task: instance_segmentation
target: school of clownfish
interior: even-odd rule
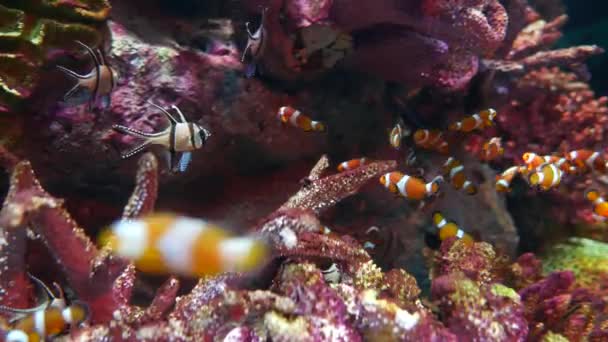
[[[192,277],[201,277],[227,272],[249,272],[258,269],[270,258],[271,248],[263,238],[254,235],[236,236],[219,226],[205,220],[168,213],[153,213],[140,218],[117,221],[100,233],[99,244],[108,248],[116,255],[131,260],[139,270],[153,274],[174,274]],[[54,284],[60,293],[59,298],[40,280],[30,274],[31,279],[45,291],[46,300],[36,307],[23,309],[0,306],[0,310],[13,316],[0,337],[9,342],[39,341],[61,333],[68,327],[85,322],[88,317],[88,306],[76,301],[68,306],[59,285]],[[580,175],[590,172],[607,173],[608,163],[598,152],[587,150],[575,150],[562,155],[540,156],[529,151],[522,156],[524,164],[510,167],[496,177],[496,192],[510,192],[511,181],[520,174],[530,186],[545,191],[557,187],[565,175]],[[161,106],[147,102],[164,114],[169,124],[164,130],[154,133],[143,132],[126,126],[113,125],[115,131],[141,139],[141,143],[121,155],[123,159],[132,157],[151,145],[159,145],[165,148],[169,168],[174,171],[185,172],[192,158],[192,152],[203,147],[211,133],[200,125],[189,121],[177,106],[172,106],[177,118]],[[463,163],[450,156],[441,167],[441,174],[429,181],[396,171],[386,173],[379,178],[379,183],[391,193],[409,200],[422,202],[435,196],[440,192],[440,185],[446,178],[453,188],[467,195],[475,195],[478,187],[465,175]],[[116,87],[118,75],[115,69],[108,65],[100,50],[95,51],[87,45],[77,41],[88,53],[96,66],[87,74],[82,75],[62,66],[57,67],[77,82],[64,96],[64,102],[69,103],[75,96],[77,103],[88,102],[89,111],[95,106],[99,97],[102,101],[102,108],[109,108],[112,90]],[[465,134],[493,126],[497,112],[492,109],[487,109],[450,124],[447,132],[436,129],[417,129],[412,136],[415,147],[449,155],[448,133]],[[260,60],[265,46],[264,9],[260,27],[253,33],[246,24],[249,39],[241,61],[246,64],[246,77],[256,74],[256,63]],[[325,132],[326,126],[289,105],[278,108],[276,117],[281,123],[308,132]],[[447,219],[441,212],[435,211],[431,219],[440,242],[454,237],[468,244],[474,243],[474,238],[455,222]],[[593,207],[594,217],[602,221],[608,219],[608,204],[597,190],[592,189],[585,192],[585,197]],[[489,162],[502,156],[504,152],[499,136],[484,142],[478,157],[481,161]],[[400,118],[388,134],[389,145],[400,150],[402,140],[411,133]],[[337,167],[338,172],[347,172],[372,162],[364,157],[341,162]],[[334,279],[340,274],[333,263],[323,274],[326,279]],[[363,248],[374,249],[374,243],[366,241]],[[331,229],[324,227],[322,234],[332,234]]]

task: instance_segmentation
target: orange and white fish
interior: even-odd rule
[[[55,307],[50,307],[33,312],[11,324],[12,330],[6,332],[5,341],[42,341],[57,334],[61,333],[71,326],[76,326],[86,321],[89,315],[89,311],[86,304],[79,302],[74,302],[70,306],[63,309]]]
[[[529,174],[528,179],[528,183],[532,186],[536,186],[545,191],[555,187],[559,185],[561,181],[563,175],[563,171],[553,163],[545,163]]]
[[[569,161],[565,158],[560,157],[555,155],[549,155],[541,156],[535,153],[531,152],[527,152],[522,155],[522,158],[527,167],[528,171],[534,170],[546,163],[551,163],[555,165],[562,171],[568,173],[574,173],[575,169]]]
[[[254,76],[256,72],[257,64],[263,56],[267,43],[267,33],[265,28],[268,8],[264,8],[262,11],[260,26],[255,32],[251,32],[250,23],[246,21],[246,28],[248,36],[248,40],[241,59],[241,62],[246,64],[246,68],[245,73],[248,78]]]
[[[416,145],[422,148],[436,151],[443,154],[448,154],[448,142],[443,138],[443,133],[437,130],[419,129],[414,133],[413,139]]]
[[[439,212],[437,211],[433,213],[432,219],[434,224],[438,230],[438,235],[440,240],[443,241],[451,237],[455,237],[462,240],[466,244],[472,244],[474,241],[473,237],[462,230],[455,222],[446,220],[446,218]]]
[[[349,171],[360,167],[369,163],[370,161],[366,158],[357,158],[359,159],[354,159],[340,163],[336,169],[340,172]]]
[[[87,93],[85,98],[89,103],[89,110],[92,110],[99,95],[102,99],[102,108],[108,108],[111,103],[111,93],[117,84],[118,74],[116,70],[108,65],[101,51],[97,48],[97,55],[93,49],[80,41],[75,42],[85,48],[95,64],[94,69],[85,75],[81,75],[63,66],[56,66],[67,75],[75,79],[77,82],[64,96],[64,102],[66,102],[80,90],[85,90]]]
[[[234,236],[227,231],[205,220],[175,215],[168,213],[156,213],[134,220],[122,220],[115,223],[101,234],[100,243],[108,246],[117,255],[133,261],[136,267],[143,272],[154,274],[174,274],[193,277],[199,277],[218,274],[224,272],[241,272],[252,271],[264,263],[269,254],[269,247],[263,239],[252,236]]]
[[[444,177],[448,178],[453,187],[458,190],[462,189],[465,193],[469,195],[473,195],[477,193],[477,187],[470,181],[466,177],[464,173],[464,167],[461,162],[450,156],[443,165],[442,168]]]
[[[118,125],[112,125],[113,129],[121,133],[144,139],[144,142],[120,156],[124,159],[128,158],[140,152],[149,145],[160,145],[166,147],[169,153],[168,158],[169,168],[175,171],[185,172],[191,160],[192,152],[203,147],[206,142],[211,135],[210,132],[198,124],[186,121],[185,117],[181,111],[177,106],[172,106],[179,116],[179,120],[174,117],[165,109],[151,102],[147,102],[151,105],[159,109],[169,120],[169,126],[161,132],[153,133],[147,133],[124,126]],[[179,160],[175,166],[174,164],[178,153],[180,153]]]
[[[480,160],[488,162],[496,159],[504,154],[504,149],[501,144],[501,137],[493,137],[488,141],[483,144],[482,149],[479,156]]]
[[[586,191],[584,195],[586,199],[592,203],[594,207],[593,211],[593,215],[596,220],[601,221],[605,221],[608,217],[608,204],[596,189],[591,189]]]
[[[305,131],[314,131],[321,132],[325,131],[325,125],[321,122],[312,120],[307,116],[303,114],[299,111],[289,106],[282,106],[278,111],[277,118],[284,124],[289,124],[294,127],[299,128]]]
[[[573,164],[577,171],[583,173],[593,170],[603,174],[608,172],[608,164],[606,160],[601,156],[599,152],[583,149],[577,150],[566,153],[565,158]]]
[[[405,126],[404,122],[400,119],[391,130],[389,133],[389,141],[390,145],[396,149],[400,149],[402,139],[409,134]]]
[[[465,118],[450,125],[448,129],[451,131],[459,131],[465,133],[467,133],[477,129],[481,129],[493,126],[496,115],[496,110],[489,108],[491,109],[484,110]]]
[[[439,182],[443,181],[443,177],[439,176],[436,177],[431,181],[427,183],[424,180],[397,172],[390,172],[380,177],[380,183],[393,193],[398,194],[406,198],[414,200],[422,200],[437,194],[439,190]]]
[[[511,192],[510,186],[513,179],[516,175],[520,174],[527,175],[527,168],[524,166],[512,166],[506,170],[499,175],[496,176],[496,183],[495,187],[497,192]]]

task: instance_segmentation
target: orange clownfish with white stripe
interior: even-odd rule
[[[593,212],[593,217],[599,221],[605,221],[608,217],[608,204],[596,189],[591,189],[586,191],[584,195],[586,199],[592,203],[594,207]]]
[[[462,189],[465,193],[469,195],[473,195],[477,193],[477,187],[470,181],[466,177],[464,173],[464,167],[461,162],[450,156],[443,165],[442,168],[444,176],[448,178],[453,187],[458,190]]]
[[[504,154],[504,149],[501,143],[501,138],[497,137],[493,137],[488,141],[483,144],[482,149],[479,156],[480,160],[488,162],[494,160],[498,158]]]
[[[136,267],[141,271],[153,274],[174,274],[195,277],[218,274],[224,272],[245,272],[254,270],[264,263],[270,253],[269,247],[263,239],[252,236],[234,236],[227,231],[207,221],[168,213],[154,213],[136,220],[122,220],[115,223],[100,235],[100,244],[108,244],[111,250],[117,255],[133,261]]]
[[[403,197],[414,200],[422,200],[437,194],[439,190],[439,182],[443,181],[443,177],[439,176],[427,183],[424,180],[394,171],[386,174],[380,177],[380,183],[390,191],[390,192],[401,195]]]
[[[289,106],[282,106],[278,111],[277,118],[284,124],[289,124],[294,127],[299,128],[305,131],[314,131],[321,132],[325,131],[325,125],[318,121],[311,120],[308,116],[303,114],[299,111]]]
[[[341,172],[353,170],[369,163],[371,161],[366,158],[356,158],[358,159],[354,159],[340,163],[337,168],[338,171]]]
[[[6,342],[20,342],[43,341],[47,338],[61,333],[71,326],[76,326],[84,322],[89,316],[89,311],[86,304],[79,302],[75,302],[68,307],[62,309],[53,306],[33,312],[17,320],[11,324],[12,330],[7,331],[4,337]]]
[[[413,138],[416,145],[422,148],[435,151],[444,154],[448,154],[448,142],[444,138],[443,133],[438,130],[418,129],[414,134]]]
[[[75,41],[86,50],[95,64],[94,69],[85,75],[81,75],[63,66],[56,66],[64,73],[77,81],[77,82],[64,96],[64,102],[68,102],[68,100],[81,90],[86,90],[85,98],[89,103],[89,110],[91,110],[95,104],[98,96],[101,96],[103,109],[110,107],[110,96],[117,83],[118,76],[116,70],[108,65],[101,51],[97,48],[97,53],[90,47],[79,41]]]
[[[449,126],[449,131],[459,131],[465,133],[467,133],[477,129],[481,129],[493,126],[493,122],[496,116],[496,111],[490,108],[479,112],[454,123]]]
[[[606,160],[601,156],[599,152],[584,149],[580,150],[577,150],[566,153],[566,159],[574,164],[578,172],[584,173],[593,170],[603,174],[608,172],[608,164]]]
[[[557,166],[561,171],[569,173],[574,173],[575,169],[572,165],[566,158],[562,158],[558,156],[553,155],[549,155],[541,156],[535,153],[531,152],[527,152],[522,155],[523,162],[527,165],[528,172],[534,170],[546,163],[551,163]]]
[[[437,211],[433,213],[432,219],[434,224],[438,230],[438,236],[441,241],[443,241],[451,237],[455,237],[462,240],[465,244],[469,245],[473,243],[474,241],[473,237],[462,230],[455,222],[446,220],[446,218],[439,212]]]
[[[510,186],[512,181],[516,175],[520,174],[527,175],[528,169],[524,166],[512,166],[500,174],[496,176],[496,181],[495,188],[497,192],[511,192]]]
[[[558,186],[560,183],[563,175],[563,171],[559,167],[552,163],[545,163],[528,175],[528,181],[531,186],[536,186],[545,191]]]

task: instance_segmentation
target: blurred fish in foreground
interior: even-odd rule
[[[262,239],[251,236],[234,236],[227,230],[201,219],[192,218],[169,213],[155,213],[136,220],[123,220],[116,222],[108,229],[101,233],[99,240],[100,244],[109,246],[112,251],[117,255],[133,261],[138,269],[144,272],[154,274],[177,274],[185,276],[199,277],[218,274],[225,272],[243,272],[252,271],[263,265],[270,254],[269,247]]]

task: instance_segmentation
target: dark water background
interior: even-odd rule
[[[586,44],[596,44],[608,50],[608,2],[604,0],[565,0],[564,3],[567,7],[567,13],[569,17],[569,21],[564,30],[564,36],[559,43],[559,47],[565,47]],[[591,59],[587,63],[592,74],[591,85],[598,95],[608,95],[608,56],[606,53],[602,55]]]

